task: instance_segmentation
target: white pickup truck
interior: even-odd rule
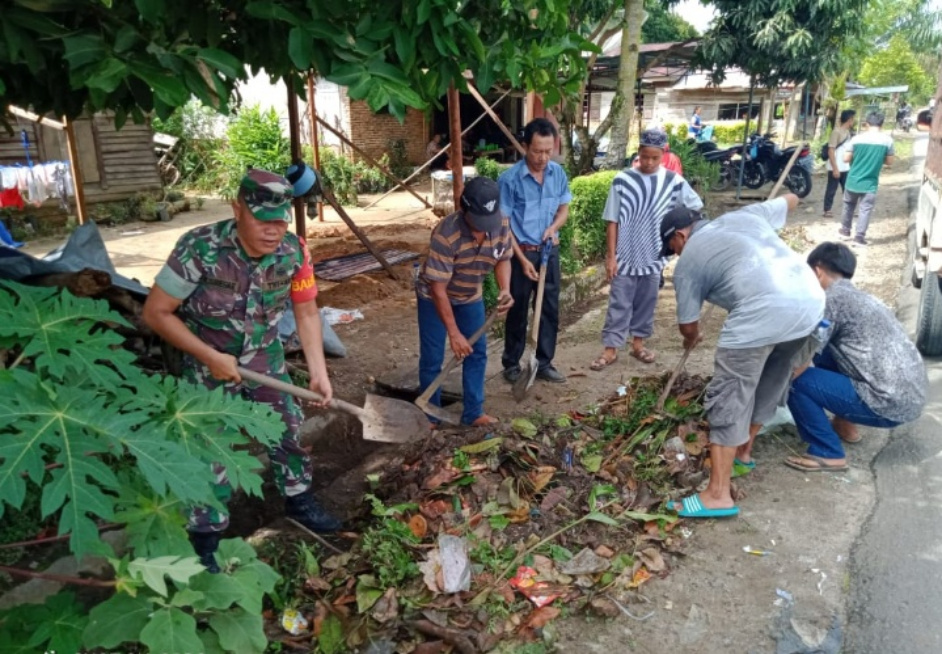
[[[929,140],[921,186],[919,192],[914,235],[912,282],[914,286],[921,289],[916,331],[916,344],[920,351],[927,356],[942,355],[942,282],[937,283],[936,275],[942,275],[942,107],[942,66],[940,66],[939,81],[936,97],[934,114],[930,129]]]

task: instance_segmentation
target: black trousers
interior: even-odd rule
[[[848,172],[841,172],[839,179],[834,178],[831,171],[827,171],[827,183],[824,200],[824,211],[831,211],[838,185],[840,185],[842,193],[844,189]]]
[[[528,335],[528,319],[530,308],[534,305],[538,283],[526,277],[518,260],[514,257],[511,261],[511,271],[510,292],[515,303],[506,316],[505,345],[501,363],[505,369],[518,366],[525,349]],[[560,266],[558,247],[554,247],[548,261],[536,355],[540,371],[551,365],[555,353],[559,319]],[[541,263],[541,253],[537,251],[525,252],[526,257],[539,271]]]

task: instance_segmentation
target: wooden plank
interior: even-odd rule
[[[91,121],[87,120],[77,120],[72,123],[76,141],[76,145],[85,183],[97,183],[101,181],[98,162],[98,154],[95,148],[94,139],[91,126]]]
[[[86,208],[85,207],[83,173],[77,151],[75,135],[73,129],[73,123],[66,118],[63,118],[67,140],[70,166],[75,196],[77,220],[80,225],[85,223]]]

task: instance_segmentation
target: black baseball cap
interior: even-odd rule
[[[475,177],[466,184],[460,200],[461,206],[473,227],[478,231],[489,232],[497,230],[501,225],[503,219],[500,209],[500,192],[498,182],[486,177]]]
[[[685,207],[677,207],[665,214],[661,221],[660,229],[660,233],[662,241],[661,258],[674,254],[669,244],[669,241],[677,230],[685,228],[700,220],[700,214]]]

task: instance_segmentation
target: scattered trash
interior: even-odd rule
[[[445,534],[441,534],[438,539],[438,544],[440,553],[443,578],[443,591],[449,594],[469,590],[471,581],[471,566],[468,556],[467,542],[462,538]]]
[[[609,568],[611,564],[609,560],[598,555],[589,548],[584,548],[570,560],[562,563],[557,566],[560,572],[564,574],[573,576],[582,575],[590,575],[603,572]]]
[[[757,549],[748,545],[743,547],[743,551],[748,554],[763,557],[771,555],[773,552],[765,550]]]
[[[624,385],[620,385],[622,386],[617,387],[616,392],[619,397],[625,397],[627,394],[627,387]]]
[[[604,596],[612,601],[621,611],[625,615],[637,621],[645,621],[652,617],[656,612],[653,610],[643,616],[636,616],[622,604],[609,595]],[[650,601],[645,597],[645,601]],[[638,596],[643,597],[645,596]]]
[[[517,575],[510,579],[509,584],[530,600],[538,608],[542,608],[550,604],[557,599],[562,596],[562,593],[554,591],[550,584],[540,581],[534,581],[538,574],[534,568],[527,566],[520,566],[517,571]]]
[[[282,627],[289,633],[296,636],[305,633],[308,628],[308,622],[296,609],[285,609],[282,615],[281,622]]]
[[[816,568],[812,568],[811,572],[815,574],[820,574],[821,578],[817,584],[817,588],[819,595],[823,595],[823,587],[825,582],[827,578],[827,574],[822,570]]]
[[[776,588],[776,595],[782,599],[790,603],[794,601],[793,595],[789,592],[780,588]]]
[[[132,230],[130,231],[122,232],[121,231],[120,236],[124,237],[127,236],[133,236],[142,235],[146,233],[144,230]]]
[[[360,309],[346,310],[338,309],[330,307],[321,307],[320,312],[324,319],[329,325],[344,324],[348,324],[358,320],[365,319]]]

